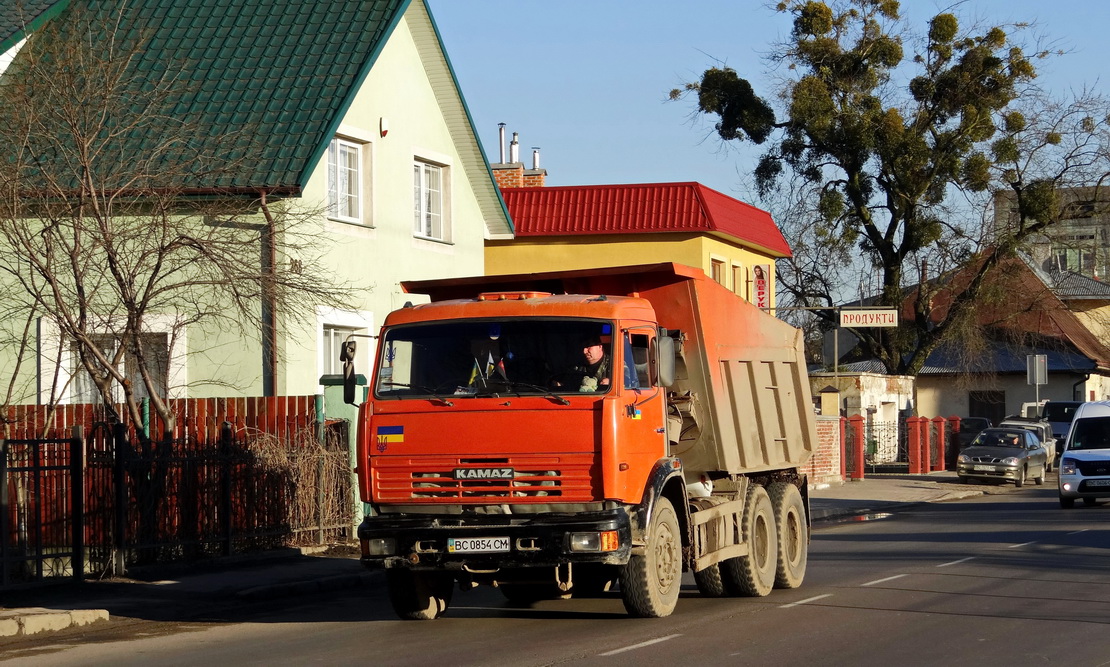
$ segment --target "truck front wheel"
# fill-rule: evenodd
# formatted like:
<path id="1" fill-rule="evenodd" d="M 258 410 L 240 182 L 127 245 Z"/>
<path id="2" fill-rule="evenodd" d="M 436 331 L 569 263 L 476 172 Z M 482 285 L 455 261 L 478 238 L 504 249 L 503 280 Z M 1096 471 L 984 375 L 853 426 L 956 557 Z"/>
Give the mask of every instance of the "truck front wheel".
<path id="1" fill-rule="evenodd" d="M 647 542 L 644 555 L 633 555 L 620 571 L 620 591 L 624 605 L 629 614 L 640 617 L 665 617 L 671 614 L 676 606 L 681 585 L 682 566 L 681 555 L 681 537 L 677 517 L 670 501 L 663 496 L 657 500 L 647 534 Z"/>
<path id="2" fill-rule="evenodd" d="M 808 528 L 806 520 L 804 503 L 797 486 L 784 482 L 775 482 L 767 489 L 773 507 L 778 537 L 778 554 L 775 587 L 782 589 L 798 588 L 804 580 L 808 556 Z"/>
<path id="3" fill-rule="evenodd" d="M 397 616 L 404 620 L 433 620 L 445 612 L 450 602 L 453 589 L 453 579 L 450 574 L 442 572 L 416 571 L 404 568 L 386 569 L 386 579 L 388 592 L 391 604 Z"/>
<path id="4" fill-rule="evenodd" d="M 768 595 L 774 586 L 778 559 L 778 540 L 772 503 L 764 487 L 753 484 L 749 489 L 742 518 L 743 536 L 749 550 L 747 555 L 727 559 L 720 564 L 723 582 L 730 594 L 748 597 L 760 597 Z"/>

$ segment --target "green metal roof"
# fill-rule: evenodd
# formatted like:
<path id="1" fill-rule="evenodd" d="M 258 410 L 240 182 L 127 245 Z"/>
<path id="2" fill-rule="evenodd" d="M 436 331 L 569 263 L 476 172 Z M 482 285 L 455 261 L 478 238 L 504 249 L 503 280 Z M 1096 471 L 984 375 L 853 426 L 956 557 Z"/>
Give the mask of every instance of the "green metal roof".
<path id="1" fill-rule="evenodd" d="M 170 113 L 197 128 L 199 141 L 218 147 L 220 139 L 250 129 L 250 168 L 220 175 L 216 183 L 201 177 L 189 184 L 193 188 L 300 190 L 386 42 L 411 0 L 130 0 L 122 15 L 121 38 L 147 37 L 146 47 L 132 65 L 139 78 L 159 76 L 169 65 L 192 94 L 180 96 Z M 116 18 L 119 2 L 92 0 L 71 4 Z M 0 10 L 0 26 L 16 26 L 18 13 L 6 4 Z M 142 151 L 141 141 L 126 150 Z"/>
<path id="2" fill-rule="evenodd" d="M 25 37 L 27 32 L 34 30 L 43 22 L 51 18 L 68 4 L 68 0 L 18 0 L 14 2 L 4 2 L 0 7 L 0 54 L 7 51 Z"/>

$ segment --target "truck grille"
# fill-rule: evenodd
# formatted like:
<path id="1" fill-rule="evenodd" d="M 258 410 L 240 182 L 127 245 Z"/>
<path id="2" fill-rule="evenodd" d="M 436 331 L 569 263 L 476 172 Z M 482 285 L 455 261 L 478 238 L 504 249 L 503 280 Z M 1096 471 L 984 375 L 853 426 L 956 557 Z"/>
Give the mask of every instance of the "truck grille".
<path id="1" fill-rule="evenodd" d="M 419 458 L 397 457 L 375 457 L 372 462 L 375 501 L 382 503 L 426 502 L 447 501 L 479 504 L 528 502 L 551 503 L 587 502 L 595 499 L 592 469 L 595 460 L 593 454 L 571 454 L 554 456 L 466 457 L 435 457 Z M 512 469 L 511 477 L 500 479 L 456 479 L 456 470 L 485 469 Z"/>

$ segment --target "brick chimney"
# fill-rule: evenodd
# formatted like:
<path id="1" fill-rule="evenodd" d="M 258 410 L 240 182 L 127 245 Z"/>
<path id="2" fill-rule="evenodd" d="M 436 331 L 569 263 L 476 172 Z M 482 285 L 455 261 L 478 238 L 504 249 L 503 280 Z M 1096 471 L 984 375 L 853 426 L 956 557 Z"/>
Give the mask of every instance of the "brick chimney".
<path id="1" fill-rule="evenodd" d="M 514 132 L 509 149 L 509 157 L 506 161 L 505 146 L 505 123 L 499 123 L 499 162 L 490 165 L 496 182 L 499 188 L 540 187 L 545 185 L 546 170 L 539 168 L 539 147 L 533 147 L 533 168 L 526 170 L 519 158 L 519 142 L 518 133 Z"/>

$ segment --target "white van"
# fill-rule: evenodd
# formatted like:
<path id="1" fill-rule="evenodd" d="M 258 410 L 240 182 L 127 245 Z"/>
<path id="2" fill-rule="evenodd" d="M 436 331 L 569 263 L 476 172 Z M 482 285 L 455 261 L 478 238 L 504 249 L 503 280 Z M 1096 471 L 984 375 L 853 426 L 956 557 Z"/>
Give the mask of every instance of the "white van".
<path id="1" fill-rule="evenodd" d="M 1058 480 L 1060 505 L 1064 508 L 1073 508 L 1076 499 L 1081 498 L 1086 505 L 1094 505 L 1099 498 L 1110 498 L 1110 401 L 1086 402 L 1077 408 L 1066 439 L 1065 447 L 1060 459 Z"/>

